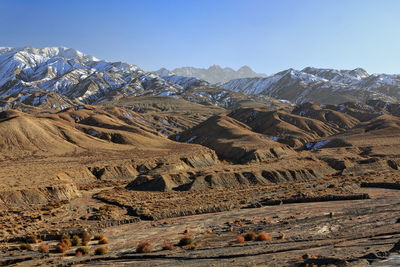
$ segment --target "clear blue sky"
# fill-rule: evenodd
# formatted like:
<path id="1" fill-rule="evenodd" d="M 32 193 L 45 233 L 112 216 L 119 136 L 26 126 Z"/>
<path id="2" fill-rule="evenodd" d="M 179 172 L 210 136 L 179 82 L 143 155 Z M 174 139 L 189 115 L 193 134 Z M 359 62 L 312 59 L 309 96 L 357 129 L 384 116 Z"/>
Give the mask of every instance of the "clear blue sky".
<path id="1" fill-rule="evenodd" d="M 236 68 L 247 64 L 257 71 L 270 74 L 290 67 L 300 69 L 307 66 L 339 68 L 351 68 L 362 67 L 373 73 L 400 73 L 400 0 L 222 0 L 57 0 L 0 0 L 0 46 L 32 46 L 36 47 L 55 46 L 71 47 L 100 58 L 112 61 L 123 61 L 138 65 L 146 70 L 154 70 L 163 67 L 171 68 L 184 66 L 207 67 L 214 64 Z"/>

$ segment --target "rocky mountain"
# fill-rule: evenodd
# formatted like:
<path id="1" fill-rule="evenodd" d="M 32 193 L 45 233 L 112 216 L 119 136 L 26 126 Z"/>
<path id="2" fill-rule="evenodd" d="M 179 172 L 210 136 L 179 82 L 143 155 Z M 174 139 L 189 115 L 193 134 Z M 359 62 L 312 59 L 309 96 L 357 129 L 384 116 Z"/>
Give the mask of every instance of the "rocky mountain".
<path id="1" fill-rule="evenodd" d="M 264 78 L 245 78 L 232 80 L 220 86 L 220 87 L 234 91 L 249 94 L 260 94 L 269 96 L 280 99 L 285 99 L 295 103 L 303 103 L 309 101 L 316 101 L 322 103 L 341 103 L 349 101 L 360 102 L 364 102 L 370 99 L 379 99 L 390 102 L 400 100 L 400 75 L 380 74 L 370 74 L 360 68 L 349 70 L 321 69 L 308 67 L 300 71 L 293 69 L 289 69 L 269 76 Z"/>
<path id="2" fill-rule="evenodd" d="M 158 75 L 162 77 L 172 75 L 184 76 L 189 77 L 195 77 L 206 81 L 212 84 L 218 84 L 228 82 L 229 80 L 242 78 L 259 77 L 264 77 L 267 75 L 263 74 L 254 72 L 250 67 L 246 66 L 241 67 L 236 71 L 231 68 L 223 68 L 218 65 L 213 65 L 206 69 L 204 68 L 184 67 L 175 69 L 171 71 L 164 68 L 154 72 Z"/>
<path id="3" fill-rule="evenodd" d="M 40 49 L 29 47 L 18 48 L 2 47 L 0 51 L 0 98 L 12 97 L 14 104 L 33 99 L 28 103 L 36 106 L 46 102 L 50 92 L 64 96 L 75 102 L 96 103 L 128 95 L 161 94 L 166 91 L 175 93 L 183 88 L 167 81 L 152 73 L 147 73 L 135 65 L 119 62 L 109 62 L 86 55 L 76 50 L 62 47 L 51 47 Z M 40 98 L 31 97 L 38 92 L 42 92 Z"/>

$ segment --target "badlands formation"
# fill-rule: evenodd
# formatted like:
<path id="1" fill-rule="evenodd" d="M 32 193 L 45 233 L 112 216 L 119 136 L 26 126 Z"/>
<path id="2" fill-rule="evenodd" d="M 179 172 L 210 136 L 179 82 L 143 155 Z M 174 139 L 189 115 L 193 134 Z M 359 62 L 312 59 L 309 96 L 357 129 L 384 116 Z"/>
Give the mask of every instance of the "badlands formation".
<path id="1" fill-rule="evenodd" d="M 295 104 L 260 94 L 248 94 L 242 90 L 232 90 L 192 79 L 171 77 L 162 78 L 125 63 L 107 63 L 71 50 L 53 48 L 46 50 L 2 48 L 1 66 L 0 157 L 0 265 L 49 266 L 89 265 L 94 266 L 211 266 L 364 266 L 400 251 L 400 195 L 400 106 L 393 93 L 384 100 L 380 97 L 362 102 L 324 103 L 306 101 Z M 323 71 L 305 69 L 309 75 L 325 75 L 324 81 L 333 78 Z M 360 70 L 354 72 L 341 72 L 340 75 L 357 75 L 366 80 L 367 74 Z"/>

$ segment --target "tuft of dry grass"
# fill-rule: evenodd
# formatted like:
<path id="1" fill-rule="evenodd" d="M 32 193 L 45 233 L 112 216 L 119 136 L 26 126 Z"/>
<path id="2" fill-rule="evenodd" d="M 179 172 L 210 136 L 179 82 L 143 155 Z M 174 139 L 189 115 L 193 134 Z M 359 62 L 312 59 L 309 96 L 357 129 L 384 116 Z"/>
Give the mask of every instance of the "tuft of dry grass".
<path id="1" fill-rule="evenodd" d="M 280 233 L 278 237 L 278 239 L 283 239 L 287 238 L 287 235 L 283 233 Z"/>
<path id="2" fill-rule="evenodd" d="M 39 238 L 35 235 L 31 234 L 30 236 L 29 234 L 26 238 L 26 242 L 32 244 L 38 243 L 39 242 Z"/>
<path id="3" fill-rule="evenodd" d="M 77 254 L 85 255 L 89 255 L 90 253 L 90 252 L 88 247 L 80 247 L 76 249 L 75 254 L 77 256 L 79 255 Z"/>
<path id="4" fill-rule="evenodd" d="M 139 243 L 136 249 L 136 252 L 139 253 L 150 253 L 152 251 L 152 247 L 150 242 L 142 242 L 140 243 Z"/>
<path id="5" fill-rule="evenodd" d="M 72 237 L 72 241 L 71 239 L 72 246 L 80 246 L 82 244 L 82 240 L 79 236 L 75 235 Z"/>
<path id="6" fill-rule="evenodd" d="M 103 255 L 107 254 L 109 250 L 108 251 L 108 247 L 104 246 L 99 246 L 101 247 L 96 248 L 94 254 L 97 255 Z"/>
<path id="7" fill-rule="evenodd" d="M 255 240 L 258 241 L 271 241 L 272 239 L 272 238 L 269 234 L 263 233 L 259 233 L 261 234 L 258 234 Z"/>
<path id="8" fill-rule="evenodd" d="M 90 241 L 92 237 L 92 236 L 89 232 L 85 231 L 81 234 L 82 243 L 83 245 L 87 245 Z"/>

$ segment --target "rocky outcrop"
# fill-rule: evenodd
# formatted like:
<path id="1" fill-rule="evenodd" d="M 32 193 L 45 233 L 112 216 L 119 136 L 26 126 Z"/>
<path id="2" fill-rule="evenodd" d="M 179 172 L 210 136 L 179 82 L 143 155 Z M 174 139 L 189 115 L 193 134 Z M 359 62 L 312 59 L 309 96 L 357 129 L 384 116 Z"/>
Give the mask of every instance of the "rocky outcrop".
<path id="1" fill-rule="evenodd" d="M 56 185 L 43 187 L 21 189 L 11 190 L 13 189 L 5 190 L 0 192 L 0 206 L 14 206 L 37 205 L 44 205 L 50 202 L 57 202 L 61 201 L 70 200 L 81 195 L 78 190 L 74 184 L 60 184 Z"/>

